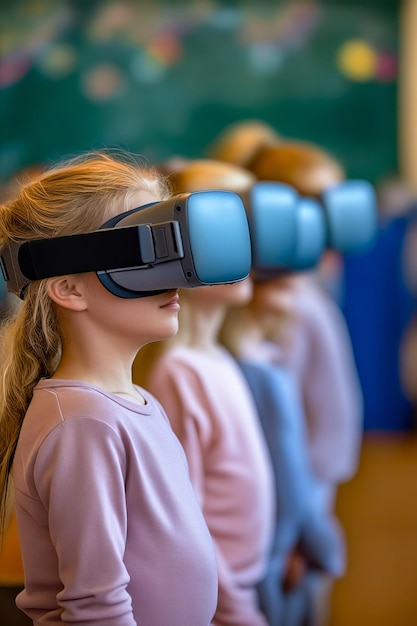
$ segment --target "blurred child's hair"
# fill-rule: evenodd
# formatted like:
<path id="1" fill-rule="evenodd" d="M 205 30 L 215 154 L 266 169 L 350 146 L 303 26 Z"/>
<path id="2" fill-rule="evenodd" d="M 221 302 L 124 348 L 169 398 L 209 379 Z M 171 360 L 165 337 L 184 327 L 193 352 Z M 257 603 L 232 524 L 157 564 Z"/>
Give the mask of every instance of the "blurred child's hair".
<path id="1" fill-rule="evenodd" d="M 209 158 L 234 164 L 242 167 L 246 167 L 256 151 L 261 147 L 265 145 L 275 145 L 281 141 L 280 135 L 271 125 L 260 119 L 247 119 L 235 122 L 226 127 L 213 141 L 207 148 L 206 152 Z"/>
<path id="2" fill-rule="evenodd" d="M 330 154 L 320 147 L 310 142 L 292 140 L 273 145 L 263 145 L 255 152 L 246 166 L 259 180 L 279 182 L 292 186 L 301 196 L 319 196 L 327 188 L 345 179 L 345 173 L 341 164 Z"/>

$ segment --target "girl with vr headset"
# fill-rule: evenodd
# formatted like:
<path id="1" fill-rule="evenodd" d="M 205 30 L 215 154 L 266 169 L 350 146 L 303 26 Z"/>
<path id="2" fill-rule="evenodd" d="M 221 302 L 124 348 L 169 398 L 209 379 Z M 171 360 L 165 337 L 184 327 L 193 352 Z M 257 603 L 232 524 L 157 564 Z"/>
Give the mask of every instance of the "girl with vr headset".
<path id="1" fill-rule="evenodd" d="M 219 592 L 217 609 L 213 621 L 214 626 L 267 626 L 268 622 L 258 606 L 256 585 L 263 578 L 272 539 L 275 510 L 272 467 L 252 396 L 240 369 L 230 354 L 219 344 L 217 335 L 228 307 L 248 302 L 252 292 L 251 278 L 239 283 L 192 289 L 181 292 L 181 307 L 178 333 L 173 339 L 148 346 L 139 354 L 134 366 L 140 371 L 149 370 L 144 383 L 161 401 L 184 448 L 189 462 L 191 478 L 214 542 L 218 565 Z"/>
<path id="2" fill-rule="evenodd" d="M 137 351 L 148 342 L 168 338 L 177 332 L 179 303 L 176 289 L 145 297 L 123 298 L 115 296 L 100 283 L 96 272 L 60 275 L 28 283 L 23 301 L 3 328 L 1 340 L 0 411 L 0 488 L 3 529 L 14 490 L 26 586 L 17 598 L 17 605 L 37 624 L 78 623 L 105 626 L 208 626 L 214 613 L 217 599 L 217 570 L 212 542 L 191 483 L 183 449 L 173 433 L 163 408 L 150 393 L 132 383 L 131 367 Z M 156 171 L 140 166 L 134 159 L 116 158 L 106 153 L 85 155 L 43 174 L 37 181 L 22 187 L 19 196 L 0 207 L 1 247 L 11 243 L 95 231 L 108 219 L 128 210 L 169 197 L 168 190 Z"/>
<path id="3" fill-rule="evenodd" d="M 198 288 L 181 292 L 181 306 L 178 335 L 166 341 L 146 346 L 139 354 L 134 365 L 134 376 L 155 394 L 166 409 L 174 429 L 184 447 L 190 466 L 190 475 L 214 542 L 218 565 L 219 590 L 218 605 L 213 621 L 214 626 L 267 626 L 268 622 L 258 603 L 257 585 L 264 576 L 274 532 L 275 500 L 272 465 L 252 395 L 241 371 L 235 360 L 219 342 L 218 335 L 228 308 L 245 304 L 252 296 L 252 280 L 248 279 L 240 283 Z M 194 192 L 203 189 L 224 189 L 243 190 L 255 182 L 253 177 L 243 169 L 218 163 L 195 160 L 181 165 L 171 176 L 171 184 L 176 192 Z"/>
<path id="4" fill-rule="evenodd" d="M 347 325 L 339 306 L 330 292 L 336 295 L 339 279 L 334 272 L 334 267 L 340 267 L 341 255 L 326 249 L 314 271 L 288 273 L 286 277 L 286 290 L 291 296 L 291 341 L 278 324 L 275 337 L 270 329 L 269 341 L 281 355 L 282 362 L 288 367 L 299 391 L 305 420 L 308 450 L 311 468 L 319 487 L 317 501 L 325 517 L 334 515 L 338 485 L 351 479 L 357 470 L 362 439 L 363 399 Z M 245 166 L 260 181 L 272 181 L 289 185 L 295 189 L 301 197 L 319 198 L 325 192 L 345 180 L 344 168 L 333 156 L 318 145 L 298 140 L 288 140 L 259 146 Z M 310 574 L 308 583 L 312 617 L 314 626 L 324 626 L 328 624 L 333 577 L 318 568 Z M 273 281 L 263 287 L 271 299 L 280 294 L 279 284 Z"/>
<path id="5" fill-rule="evenodd" d="M 294 277 L 284 274 L 260 280 L 255 271 L 253 275 L 254 288 L 252 300 L 246 305 L 229 309 L 220 333 L 221 340 L 238 361 L 252 390 L 275 469 L 277 504 L 275 539 L 269 562 L 269 572 L 259 589 L 260 599 L 272 626 L 286 626 L 317 625 L 313 606 L 314 576 L 317 572 L 333 578 L 343 575 L 345 564 L 345 547 L 340 525 L 332 512 L 323 509 L 322 501 L 327 495 L 320 481 L 315 477 L 308 454 L 307 431 L 301 398 L 293 373 L 287 363 L 285 352 L 291 348 L 296 332 L 295 292 Z"/>
<path id="6" fill-rule="evenodd" d="M 344 545 L 338 524 L 332 515 L 321 509 L 321 486 L 314 475 L 309 458 L 305 420 L 300 394 L 291 371 L 285 362 L 284 353 L 290 348 L 295 327 L 294 305 L 297 300 L 294 291 L 294 276 L 280 272 L 272 279 L 260 281 L 253 267 L 253 295 L 241 300 L 230 298 L 223 306 L 216 341 L 220 341 L 239 362 L 258 409 L 260 423 L 274 471 L 275 506 L 273 539 L 263 577 L 258 580 L 256 587 L 260 609 L 271 626 L 297 626 L 315 623 L 309 596 L 311 571 L 320 571 L 339 576 L 343 568 Z M 175 427 L 186 442 L 189 455 L 196 461 L 197 453 L 194 448 L 199 434 L 192 438 L 189 430 L 197 407 L 201 405 L 200 414 L 211 420 L 214 411 L 203 397 L 203 390 L 194 382 L 204 378 L 204 392 L 210 391 L 223 411 L 223 419 L 230 420 L 233 414 L 222 401 L 220 378 L 226 387 L 231 384 L 229 372 L 217 361 L 212 373 L 201 354 L 197 364 L 197 352 L 187 363 L 187 368 L 200 372 L 174 378 L 174 372 L 181 366 L 178 362 L 187 352 L 185 346 L 179 351 L 171 350 L 155 365 L 153 375 L 147 383 L 156 394 L 160 388 L 161 402 L 165 402 L 170 418 L 177 415 Z M 195 191 L 201 188 L 226 188 L 244 192 L 257 181 L 251 173 L 237 165 L 214 160 L 199 159 L 180 164 L 171 174 L 171 183 L 177 191 Z M 199 448 L 201 472 L 210 479 L 198 479 L 205 502 L 205 482 L 214 480 L 207 449 L 211 448 L 206 440 Z M 207 299 L 215 310 L 220 311 L 220 297 L 210 289 L 200 296 L 202 310 L 208 311 Z M 188 351 L 202 342 L 207 333 L 204 324 L 187 345 Z M 218 519 L 214 520 L 208 503 L 209 527 L 215 526 L 217 534 L 220 521 L 227 523 L 227 515 L 217 511 Z M 179 335 L 172 341 L 175 345 L 181 337 L 186 341 L 182 328 L 190 324 L 182 316 Z M 222 620 L 216 615 L 220 624 L 236 624 L 231 613 Z M 288 345 L 282 348 L 274 341 L 279 328 L 281 341 Z M 225 554 L 236 577 L 235 565 L 226 548 Z M 246 493 L 245 488 L 235 486 L 236 494 Z M 198 303 L 193 302 L 193 320 Z M 168 388 L 172 389 L 171 396 L 165 395 Z M 272 329 L 275 333 L 273 343 L 270 336 Z M 223 358 L 228 354 L 222 347 Z M 191 389 L 194 402 L 190 402 Z M 236 519 L 235 527 L 241 526 Z M 195 299 L 198 294 L 190 294 Z"/>

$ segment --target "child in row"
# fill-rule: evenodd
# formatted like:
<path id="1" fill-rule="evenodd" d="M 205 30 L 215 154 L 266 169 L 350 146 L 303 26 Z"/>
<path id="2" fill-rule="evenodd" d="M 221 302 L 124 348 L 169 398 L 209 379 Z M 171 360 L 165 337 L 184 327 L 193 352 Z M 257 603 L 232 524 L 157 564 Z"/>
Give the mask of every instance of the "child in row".
<path id="1" fill-rule="evenodd" d="M 93 270 L 30 281 L 25 289 L 22 302 L 3 329 L 1 338 L 0 415 L 0 470 L 1 519 L 4 527 L 13 486 L 26 584 L 16 603 L 38 625 L 72 623 L 106 626 L 209 626 L 217 605 L 217 569 L 212 542 L 189 477 L 187 460 L 162 407 L 150 393 L 132 383 L 132 364 L 137 351 L 148 342 L 169 338 L 177 332 L 179 303 L 177 289 L 134 298 L 121 298 L 107 290 Z M 106 153 L 85 155 L 51 169 L 34 182 L 23 187 L 18 196 L 0 207 L 1 248 L 16 243 L 95 231 L 109 219 L 131 209 L 168 198 L 169 191 L 159 173 L 129 158 L 119 158 Z"/>

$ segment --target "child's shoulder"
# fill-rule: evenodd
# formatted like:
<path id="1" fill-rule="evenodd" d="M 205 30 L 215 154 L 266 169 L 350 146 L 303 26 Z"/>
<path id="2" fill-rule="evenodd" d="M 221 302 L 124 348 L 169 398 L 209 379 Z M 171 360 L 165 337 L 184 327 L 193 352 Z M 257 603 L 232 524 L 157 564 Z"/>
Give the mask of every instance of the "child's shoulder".
<path id="1" fill-rule="evenodd" d="M 141 412 L 148 413 L 153 409 L 153 401 L 142 406 L 134 404 L 125 399 L 92 384 L 77 380 L 44 379 L 36 386 L 30 410 L 37 412 L 41 411 L 57 416 L 62 420 L 67 420 L 79 417 L 98 419 L 102 421 L 113 421 L 117 416 L 119 412 L 125 412 L 133 408 Z"/>

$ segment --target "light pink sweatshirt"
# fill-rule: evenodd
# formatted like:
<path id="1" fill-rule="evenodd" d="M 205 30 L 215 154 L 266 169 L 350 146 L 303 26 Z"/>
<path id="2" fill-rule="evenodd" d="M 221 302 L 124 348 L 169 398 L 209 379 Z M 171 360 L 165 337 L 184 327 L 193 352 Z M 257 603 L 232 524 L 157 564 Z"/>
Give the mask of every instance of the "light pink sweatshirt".
<path id="1" fill-rule="evenodd" d="M 272 466 L 251 393 L 239 367 L 226 350 L 220 347 L 215 355 L 187 347 L 174 347 L 162 356 L 154 367 L 148 387 L 161 401 L 178 436 L 184 447 L 189 462 L 191 478 L 214 542 L 218 561 L 219 601 L 213 623 L 217 626 L 266 626 L 266 618 L 258 611 L 255 585 L 263 577 L 271 546 L 274 527 L 275 505 Z"/>
<path id="2" fill-rule="evenodd" d="M 332 500 L 337 485 L 351 478 L 357 469 L 362 437 L 362 422 L 363 416 L 362 393 L 353 356 L 353 352 L 345 320 L 338 306 L 312 278 L 306 278 L 300 286 L 295 298 L 296 313 L 298 317 L 287 354 L 287 362 L 293 372 L 301 392 L 307 423 L 307 433 L 312 469 L 323 485 L 325 498 Z M 282 360 L 282 352 L 276 357 Z"/>
<path id="3" fill-rule="evenodd" d="M 37 625 L 79 624 L 83 626 L 208 626 L 214 613 L 217 599 L 217 574 L 213 545 L 189 478 L 185 455 L 159 403 L 142 389 L 147 405 L 140 406 L 81 381 L 42 380 L 37 387 L 23 423 L 13 466 L 18 522 L 25 576 L 25 590 L 18 596 L 17 603 Z"/>

